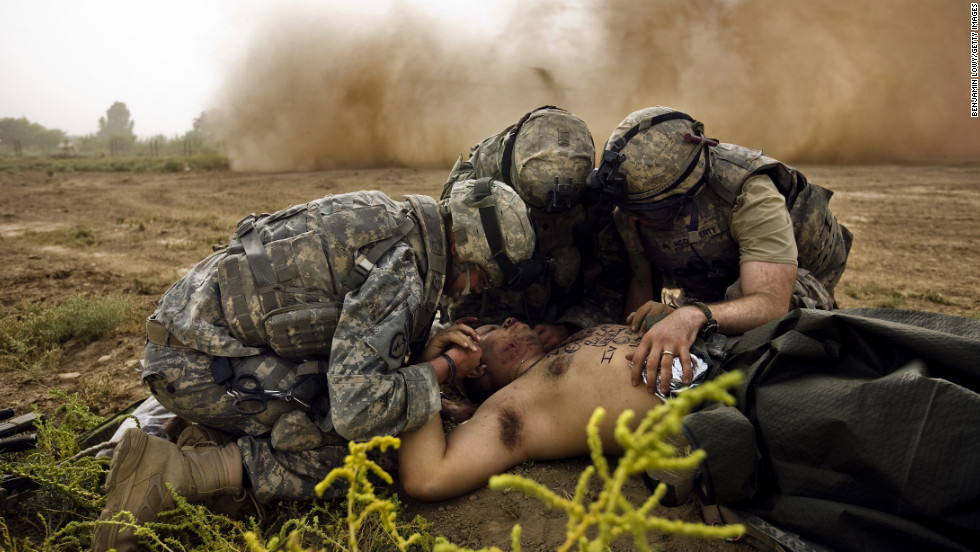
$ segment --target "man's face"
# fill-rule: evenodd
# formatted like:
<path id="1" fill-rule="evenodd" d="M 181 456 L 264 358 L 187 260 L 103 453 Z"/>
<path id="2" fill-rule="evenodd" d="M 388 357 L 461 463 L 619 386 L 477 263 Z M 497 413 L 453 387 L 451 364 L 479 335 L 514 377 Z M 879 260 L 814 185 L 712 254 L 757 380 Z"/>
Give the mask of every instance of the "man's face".
<path id="1" fill-rule="evenodd" d="M 502 325 L 486 325 L 478 327 L 476 331 L 480 337 L 480 345 L 483 351 L 481 362 L 487 365 L 487 372 L 495 388 L 500 388 L 509 383 L 520 373 L 521 363 L 536 355 L 540 355 L 544 350 L 540 339 L 537 333 L 527 325 L 514 318 L 507 318 Z"/>

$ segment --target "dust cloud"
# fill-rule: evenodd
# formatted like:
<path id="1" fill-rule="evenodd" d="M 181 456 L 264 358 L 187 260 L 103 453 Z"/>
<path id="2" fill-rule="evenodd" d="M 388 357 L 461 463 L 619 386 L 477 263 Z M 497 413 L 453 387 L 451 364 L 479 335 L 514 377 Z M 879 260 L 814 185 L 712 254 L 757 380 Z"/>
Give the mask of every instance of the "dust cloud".
<path id="1" fill-rule="evenodd" d="M 380 9 L 315 9 L 270 14 L 249 36 L 209 113 L 235 170 L 270 171 L 387 167 L 449 167 L 475 143 L 515 122 L 524 112 L 542 105 L 557 105 L 584 117 L 600 149 L 618 122 L 634 110 L 658 104 L 681 109 L 705 123 L 708 136 L 755 148 L 789 163 L 879 163 L 976 161 L 980 150 L 980 126 L 969 115 L 969 4 L 955 0 L 880 2 L 876 0 L 785 2 L 774 0 L 585 0 L 557 4 L 544 0 L 472 3 L 472 13 L 444 15 L 416 3 L 394 1 Z"/>

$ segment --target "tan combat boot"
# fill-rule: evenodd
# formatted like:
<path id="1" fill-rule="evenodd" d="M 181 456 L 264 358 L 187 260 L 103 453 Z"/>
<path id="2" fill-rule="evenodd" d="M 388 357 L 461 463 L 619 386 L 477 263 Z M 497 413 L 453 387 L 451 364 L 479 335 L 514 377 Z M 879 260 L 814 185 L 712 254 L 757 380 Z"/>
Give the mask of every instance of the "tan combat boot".
<path id="1" fill-rule="evenodd" d="M 242 462 L 238 445 L 233 442 L 219 447 L 214 445 L 181 447 L 165 439 L 148 435 L 138 428 L 131 428 L 124 433 L 115 451 L 106 483 L 107 501 L 99 520 L 107 520 L 121 511 L 125 510 L 133 513 L 136 523 L 140 524 L 153 520 L 158 513 L 174 507 L 173 497 L 164 484 L 169 483 L 183 496 L 192 502 L 216 495 L 242 493 Z M 115 548 L 120 552 L 137 550 L 137 540 L 133 530 L 114 523 L 98 523 L 95 528 L 92 547 L 96 552 L 100 552 Z"/>

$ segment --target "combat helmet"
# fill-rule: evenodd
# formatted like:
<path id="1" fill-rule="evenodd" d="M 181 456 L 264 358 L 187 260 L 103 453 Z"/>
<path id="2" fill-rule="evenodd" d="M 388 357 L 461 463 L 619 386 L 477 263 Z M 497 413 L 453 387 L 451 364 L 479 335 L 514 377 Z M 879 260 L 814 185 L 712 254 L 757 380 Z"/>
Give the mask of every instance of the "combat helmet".
<path id="1" fill-rule="evenodd" d="M 625 210 L 635 212 L 647 212 L 675 207 L 682 201 L 689 200 L 707 180 L 710 167 L 707 146 L 718 145 L 717 141 L 704 137 L 704 125 L 684 113 L 662 106 L 656 106 L 636 111 L 627 116 L 613 132 L 603 152 L 599 167 L 590 174 L 589 185 L 599 189 Z"/>
<path id="2" fill-rule="evenodd" d="M 514 127 L 507 138 L 502 158 L 501 175 L 511 184 L 528 206 L 550 213 L 566 211 L 577 202 L 585 189 L 586 182 L 595 162 L 595 149 L 591 134 L 583 120 L 570 112 L 553 106 L 545 106 L 527 113 Z"/>
<path id="3" fill-rule="evenodd" d="M 525 279 L 538 276 L 528 263 L 534 253 L 535 236 L 526 205 L 514 190 L 503 183 L 487 177 L 462 181 L 453 184 L 448 198 L 442 201 L 442 209 L 451 216 L 457 255 L 466 263 L 471 263 L 482 269 L 492 287 L 523 287 Z"/>

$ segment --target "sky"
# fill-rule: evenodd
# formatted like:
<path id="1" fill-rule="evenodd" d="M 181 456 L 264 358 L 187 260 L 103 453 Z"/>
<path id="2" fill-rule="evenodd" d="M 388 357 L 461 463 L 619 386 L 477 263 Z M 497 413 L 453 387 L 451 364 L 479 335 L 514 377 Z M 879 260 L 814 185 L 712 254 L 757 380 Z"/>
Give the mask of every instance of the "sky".
<path id="1" fill-rule="evenodd" d="M 0 0 L 0 70 L 4 83 L 0 88 L 0 117 L 25 117 L 48 128 L 57 128 L 76 136 L 97 132 L 98 121 L 115 101 L 124 102 L 130 110 L 137 135 L 177 135 L 190 130 L 194 118 L 200 115 L 220 81 L 222 57 L 235 38 L 235 29 L 247 23 L 244 13 L 232 7 L 246 2 L 203 2 L 183 1 L 154 2 L 18 0 Z"/>
<path id="2" fill-rule="evenodd" d="M 99 120 L 116 100 L 128 105 L 137 136 L 178 136 L 206 109 L 234 167 L 249 170 L 303 170 L 377 166 L 447 166 L 481 139 L 504 129 L 534 107 L 557 104 L 587 121 L 598 149 L 620 121 L 633 111 L 658 104 L 683 110 L 705 123 L 708 136 L 755 148 L 791 163 L 856 163 L 977 160 L 980 154 L 980 126 L 969 115 L 969 3 L 961 0 L 810 0 L 802 3 L 777 0 L 335 0 L 172 0 L 165 2 L 102 0 L 0 0 L 0 117 L 19 117 L 78 136 L 97 132 Z"/>
<path id="3" fill-rule="evenodd" d="M 48 128 L 58 128 L 74 136 L 97 132 L 98 121 L 115 101 L 125 102 L 135 123 L 134 132 L 141 137 L 179 135 L 190 130 L 194 119 L 210 106 L 231 62 L 272 13 L 284 13 L 302 17 L 314 13 L 350 16 L 354 21 L 374 17 L 390 8 L 389 0 L 355 2 L 296 0 L 279 2 L 254 0 L 168 0 L 163 3 L 139 0 L 0 0 L 0 111 L 0 117 L 25 117 Z M 461 17 L 479 2 L 472 0 L 449 0 L 439 1 L 405 0 L 422 12 L 443 20 Z M 495 2 L 499 14 L 512 0 Z M 493 24 L 492 16 L 479 24 Z"/>

